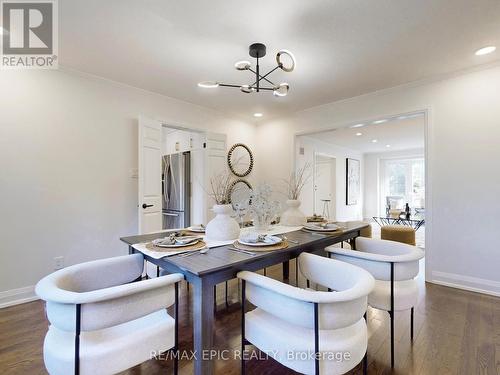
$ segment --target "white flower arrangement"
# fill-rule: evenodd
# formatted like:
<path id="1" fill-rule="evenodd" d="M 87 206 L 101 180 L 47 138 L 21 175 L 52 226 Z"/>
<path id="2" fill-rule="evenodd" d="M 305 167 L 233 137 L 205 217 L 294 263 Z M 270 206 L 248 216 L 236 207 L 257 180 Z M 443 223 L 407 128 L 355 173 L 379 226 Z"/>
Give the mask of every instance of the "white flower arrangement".
<path id="1" fill-rule="evenodd" d="M 267 230 L 272 221 L 277 217 L 280 211 L 281 207 L 280 203 L 277 201 L 272 199 L 272 188 L 267 184 L 261 184 L 250 191 L 248 198 L 245 198 L 240 204 L 240 206 L 246 208 L 247 212 L 253 218 L 254 225 L 257 230 Z"/>

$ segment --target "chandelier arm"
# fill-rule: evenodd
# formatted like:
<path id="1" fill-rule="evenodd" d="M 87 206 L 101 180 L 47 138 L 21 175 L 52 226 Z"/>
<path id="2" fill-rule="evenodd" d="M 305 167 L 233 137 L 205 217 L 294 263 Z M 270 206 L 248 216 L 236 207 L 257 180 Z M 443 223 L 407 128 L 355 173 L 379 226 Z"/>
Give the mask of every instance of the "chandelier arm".
<path id="1" fill-rule="evenodd" d="M 259 89 L 262 90 L 273 91 L 275 90 L 274 86 L 273 88 L 265 87 L 260 86 Z M 252 87 L 251 85 L 250 87 Z"/>
<path id="2" fill-rule="evenodd" d="M 269 75 L 277 69 L 281 67 L 279 66 L 276 67 L 267 73 L 263 76 L 258 75 L 258 81 L 263 80 L 264 80 L 271 84 L 271 85 L 276 86 L 273 82 L 266 78 Z M 256 72 L 250 68 L 247 70 L 249 70 L 253 73 L 257 75 L 257 72 Z M 255 83 L 250 86 L 253 86 L 257 84 L 257 80 Z"/>
<path id="3" fill-rule="evenodd" d="M 230 84 L 219 83 L 218 85 L 221 87 L 228 87 L 237 88 L 241 88 L 242 85 L 238 85 Z"/>

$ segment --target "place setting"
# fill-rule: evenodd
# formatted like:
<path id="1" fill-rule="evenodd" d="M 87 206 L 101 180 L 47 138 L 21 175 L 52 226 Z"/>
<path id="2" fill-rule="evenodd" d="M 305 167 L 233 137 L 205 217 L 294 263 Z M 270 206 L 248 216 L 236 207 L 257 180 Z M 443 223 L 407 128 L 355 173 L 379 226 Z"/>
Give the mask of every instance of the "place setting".
<path id="1" fill-rule="evenodd" d="M 164 253 L 164 256 L 170 256 L 187 253 L 197 252 L 207 248 L 207 245 L 201 236 L 186 235 L 178 232 L 174 232 L 163 238 L 156 239 L 145 245 L 146 249 L 156 252 Z"/>
<path id="2" fill-rule="evenodd" d="M 279 250 L 287 248 L 289 245 L 287 238 L 283 236 L 263 234 L 253 232 L 243 235 L 230 246 L 226 248 L 233 251 L 241 252 L 250 255 L 255 255 L 260 252 L 265 252 Z"/>
<path id="3" fill-rule="evenodd" d="M 309 222 L 304 225 L 304 226 L 302 230 L 306 232 L 313 233 L 317 233 L 330 234 L 341 231 L 343 227 L 333 222 Z"/>

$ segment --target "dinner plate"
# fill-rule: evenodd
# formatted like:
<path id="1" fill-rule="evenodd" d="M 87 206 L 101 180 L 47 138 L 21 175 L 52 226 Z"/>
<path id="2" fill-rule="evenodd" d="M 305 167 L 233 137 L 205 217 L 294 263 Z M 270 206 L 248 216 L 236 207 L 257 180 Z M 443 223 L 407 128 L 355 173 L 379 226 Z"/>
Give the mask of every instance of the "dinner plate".
<path id="1" fill-rule="evenodd" d="M 304 229 L 312 231 L 325 232 L 329 232 L 337 230 L 341 228 L 337 225 L 335 224 L 328 224 L 326 228 L 323 228 L 319 226 L 313 225 L 306 225 L 305 224 Z"/>
<path id="2" fill-rule="evenodd" d="M 239 243 L 243 245 L 259 247 L 264 246 L 270 246 L 278 244 L 282 242 L 284 240 L 280 237 L 271 235 L 267 235 L 264 242 L 249 242 L 239 239 L 238 240 Z"/>
<path id="3" fill-rule="evenodd" d="M 191 226 L 187 228 L 185 228 L 189 231 L 197 233 L 205 233 L 205 228 L 200 226 Z"/>
<path id="4" fill-rule="evenodd" d="M 160 247 L 167 248 L 177 248 L 189 246 L 196 244 L 201 240 L 198 238 L 194 239 L 192 242 L 182 243 L 176 243 L 172 244 L 166 243 L 161 243 L 167 239 L 163 238 L 160 238 L 162 239 L 157 239 L 152 241 L 153 245 Z"/>

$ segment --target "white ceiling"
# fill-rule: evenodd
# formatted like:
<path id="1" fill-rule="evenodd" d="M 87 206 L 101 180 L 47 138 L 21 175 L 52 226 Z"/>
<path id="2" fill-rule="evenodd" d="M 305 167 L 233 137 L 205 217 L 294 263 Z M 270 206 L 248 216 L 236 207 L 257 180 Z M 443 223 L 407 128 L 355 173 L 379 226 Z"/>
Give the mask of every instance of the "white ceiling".
<path id="1" fill-rule="evenodd" d="M 486 45 L 500 45 L 500 0 L 308 0 L 255 0 L 251 1 L 197 0 L 59 0 L 60 65 L 69 67 L 222 111 L 238 114 L 250 118 L 255 111 L 264 112 L 263 119 L 286 114 L 318 105 L 401 84 L 494 61 L 500 58 L 500 51 L 480 57 L 474 55 L 475 50 Z M 253 42 L 262 42 L 268 46 L 268 55 L 262 61 L 263 69 L 272 68 L 276 52 L 282 48 L 292 50 L 297 60 L 297 69 L 291 73 L 277 71 L 271 76 L 272 80 L 289 82 L 291 89 L 287 98 L 277 98 L 268 93 L 243 94 L 236 89 L 203 89 L 196 86 L 198 81 L 211 80 L 233 83 L 251 83 L 250 72 L 237 72 L 233 67 L 235 61 L 249 59 L 247 46 Z"/>
<path id="2" fill-rule="evenodd" d="M 395 151 L 424 148 L 425 142 L 425 124 L 423 115 L 419 115 L 414 117 L 403 119 L 394 118 L 379 124 L 370 124 L 357 128 L 339 128 L 334 130 L 307 135 L 307 137 L 317 139 L 323 142 L 357 150 L 363 153 L 369 153 Z M 356 133 L 363 134 L 357 137 Z M 377 140 L 376 144 L 371 140 Z"/>

